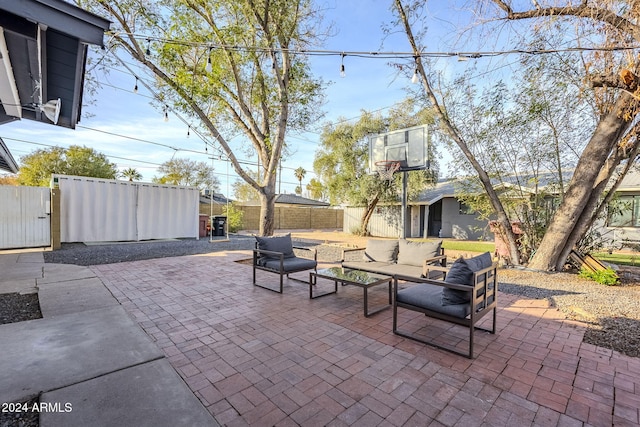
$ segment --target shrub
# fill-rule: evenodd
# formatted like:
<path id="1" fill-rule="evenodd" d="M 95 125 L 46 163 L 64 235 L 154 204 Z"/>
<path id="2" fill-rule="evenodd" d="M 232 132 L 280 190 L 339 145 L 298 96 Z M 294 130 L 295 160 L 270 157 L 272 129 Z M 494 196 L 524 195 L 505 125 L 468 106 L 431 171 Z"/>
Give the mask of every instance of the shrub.
<path id="1" fill-rule="evenodd" d="M 236 232 L 241 229 L 243 220 L 243 211 L 239 209 L 232 203 L 223 207 L 223 213 L 227 218 L 227 228 L 230 233 Z"/>
<path id="2" fill-rule="evenodd" d="M 579 273 L 579 276 L 584 278 L 589 279 L 601 284 L 609 286 L 618 284 L 619 279 L 618 275 L 613 269 L 609 268 L 592 272 L 582 268 Z"/>

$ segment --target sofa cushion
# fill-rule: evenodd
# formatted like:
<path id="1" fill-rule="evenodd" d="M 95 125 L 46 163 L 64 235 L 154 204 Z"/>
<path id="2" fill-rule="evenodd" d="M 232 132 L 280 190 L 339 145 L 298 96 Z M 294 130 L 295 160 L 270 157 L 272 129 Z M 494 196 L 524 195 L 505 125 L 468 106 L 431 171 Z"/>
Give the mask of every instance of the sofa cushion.
<path id="1" fill-rule="evenodd" d="M 305 258 L 297 257 L 292 258 L 287 258 L 283 260 L 283 269 L 284 273 L 308 270 L 316 268 L 317 264 L 315 260 Z M 279 259 L 269 259 L 263 258 L 258 264 L 262 266 L 279 272 L 280 267 L 280 263 Z"/>
<path id="2" fill-rule="evenodd" d="M 257 243 L 257 249 L 283 253 L 285 258 L 291 258 L 295 257 L 293 250 L 292 242 L 290 233 L 282 236 L 263 237 L 255 236 Z M 280 256 L 268 254 L 261 254 L 261 258 L 272 259 L 279 259 Z"/>
<path id="3" fill-rule="evenodd" d="M 363 255 L 363 261 L 368 262 L 378 262 L 395 263 L 397 259 L 398 249 L 398 240 L 369 239 Z"/>
<path id="4" fill-rule="evenodd" d="M 442 240 L 438 241 L 416 242 L 403 239 L 399 239 L 399 250 L 397 259 L 397 263 L 400 264 L 418 266 L 422 266 L 425 259 L 432 258 L 440 255 L 440 249 L 442 244 Z"/>
<path id="5" fill-rule="evenodd" d="M 442 304 L 442 293 L 447 288 L 429 284 L 419 284 L 397 291 L 397 303 L 404 303 L 420 307 L 443 314 L 446 314 L 460 318 L 466 318 L 470 312 L 470 308 L 468 304 L 446 305 Z"/>
<path id="6" fill-rule="evenodd" d="M 476 284 L 472 283 L 474 273 L 491 266 L 493 262 L 490 253 L 487 252 L 475 257 L 467 259 L 459 258 L 453 263 L 446 276 L 445 281 L 451 283 L 472 286 Z M 445 288 L 442 293 L 442 305 L 448 305 L 464 304 L 470 301 L 470 292 Z"/>
<path id="7" fill-rule="evenodd" d="M 377 272 L 381 271 L 386 267 L 394 264 L 383 262 L 377 262 L 373 261 L 369 262 L 361 261 L 345 261 L 342 263 L 342 267 L 356 270 L 360 270 L 372 272 Z"/>

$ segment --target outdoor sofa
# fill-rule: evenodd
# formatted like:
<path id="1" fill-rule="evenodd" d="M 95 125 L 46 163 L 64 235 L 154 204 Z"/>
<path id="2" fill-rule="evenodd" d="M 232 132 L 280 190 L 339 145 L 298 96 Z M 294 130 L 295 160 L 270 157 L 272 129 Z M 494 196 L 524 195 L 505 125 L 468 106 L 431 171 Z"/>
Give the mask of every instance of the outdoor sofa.
<path id="1" fill-rule="evenodd" d="M 297 246 L 293 246 L 290 233 L 282 236 L 263 237 L 255 236 L 256 242 L 256 246 L 253 252 L 253 285 L 276 292 L 283 293 L 283 279 L 285 275 L 288 279 L 290 273 L 298 272 L 317 269 L 317 251 L 313 248 L 309 248 Z M 279 275 L 279 289 L 256 283 L 256 270 L 260 270 L 274 273 Z M 308 253 L 311 258 L 295 256 L 294 249 Z"/>
<path id="2" fill-rule="evenodd" d="M 391 240 L 387 239 L 369 239 L 365 248 L 355 248 L 343 250 L 341 263 L 341 267 L 386 275 L 394 277 L 400 275 L 415 278 L 425 277 L 429 267 L 436 265 L 446 267 L 446 259 L 441 240 L 436 241 L 418 242 L 402 239 Z M 443 276 L 441 272 L 431 269 L 429 274 L 431 279 Z"/>

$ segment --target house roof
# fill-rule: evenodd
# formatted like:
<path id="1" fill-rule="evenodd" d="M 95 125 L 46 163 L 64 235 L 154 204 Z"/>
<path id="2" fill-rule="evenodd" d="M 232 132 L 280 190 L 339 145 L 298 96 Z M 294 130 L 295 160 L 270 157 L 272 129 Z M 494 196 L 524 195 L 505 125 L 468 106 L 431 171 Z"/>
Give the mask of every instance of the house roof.
<path id="1" fill-rule="evenodd" d="M 557 181 L 557 174 L 552 172 L 542 172 L 535 177 L 535 182 L 533 176 L 523 175 L 518 176 L 514 175 L 504 176 L 501 181 L 493 180 L 494 188 L 499 189 L 511 189 L 515 188 L 525 192 L 533 192 L 535 188 L 536 182 L 539 189 L 543 189 L 555 185 Z M 455 197 L 456 187 L 460 183 L 460 179 L 455 178 L 440 181 L 433 187 L 427 188 L 420 193 L 412 203 L 415 204 L 426 204 L 430 205 L 446 197 Z M 568 170 L 563 175 L 566 184 L 573 174 L 573 170 Z M 640 185 L 640 177 L 639 179 L 639 187 Z"/>
<path id="2" fill-rule="evenodd" d="M 203 204 L 211 204 L 212 200 L 214 204 L 218 204 L 216 205 L 231 203 L 232 201 L 231 199 L 227 199 L 223 194 L 219 193 L 214 193 L 212 198 L 207 194 L 201 194 L 200 197 L 200 203 Z"/>
<path id="3" fill-rule="evenodd" d="M 18 167 L 14 159 L 5 144 L 1 137 L 0 139 L 0 170 L 4 170 L 13 173 L 18 173 Z"/>
<path id="4" fill-rule="evenodd" d="M 275 204 L 289 204 L 296 205 L 315 206 L 319 206 L 326 207 L 331 205 L 329 203 L 323 202 L 316 200 L 307 198 L 293 194 L 280 194 L 276 196 Z"/>
<path id="5" fill-rule="evenodd" d="M 110 25 L 109 21 L 61 0 L 0 0 L 0 109 L 0 124 L 24 118 L 49 123 L 54 121 L 46 117 L 42 107 L 48 102 L 60 100 L 59 114 L 56 125 L 74 129 L 81 116 L 82 95 L 87 51 L 87 44 L 103 46 L 103 35 Z"/>

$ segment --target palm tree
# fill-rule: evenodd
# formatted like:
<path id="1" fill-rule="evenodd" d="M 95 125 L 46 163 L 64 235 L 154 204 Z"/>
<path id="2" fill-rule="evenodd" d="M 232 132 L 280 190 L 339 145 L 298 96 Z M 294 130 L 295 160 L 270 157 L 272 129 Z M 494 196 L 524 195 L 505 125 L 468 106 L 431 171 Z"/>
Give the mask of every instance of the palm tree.
<path id="1" fill-rule="evenodd" d="M 298 179 L 299 183 L 300 195 L 302 192 L 302 180 L 306 174 L 306 170 L 302 167 L 298 167 L 298 168 L 294 170 L 294 174 L 297 179 Z M 295 192 L 298 193 L 298 191 Z"/>
<path id="2" fill-rule="evenodd" d="M 139 180 L 142 179 L 142 174 L 138 172 L 135 168 L 127 168 L 120 172 L 120 176 L 124 178 L 128 178 L 129 181 Z"/>

